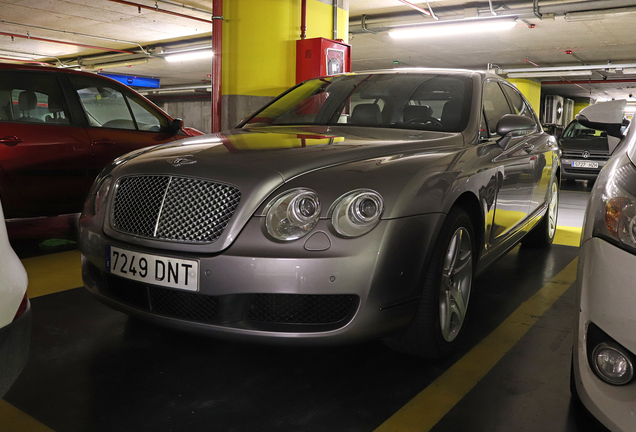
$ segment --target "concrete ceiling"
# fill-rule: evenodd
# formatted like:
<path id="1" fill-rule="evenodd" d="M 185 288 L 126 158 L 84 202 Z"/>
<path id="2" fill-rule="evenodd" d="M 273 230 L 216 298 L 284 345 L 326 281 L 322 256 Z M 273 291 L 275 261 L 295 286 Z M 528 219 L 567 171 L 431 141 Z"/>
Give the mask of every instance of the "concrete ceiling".
<path id="1" fill-rule="evenodd" d="M 539 13 L 543 13 L 543 19 L 537 18 L 532 11 L 533 2 L 526 0 L 493 1 L 493 8 L 500 16 L 522 11 L 515 27 L 511 30 L 489 34 L 422 39 L 396 40 L 390 37 L 387 30 L 392 27 L 435 22 L 432 18 L 423 15 L 397 0 L 349 0 L 350 18 L 350 42 L 353 47 L 353 70 L 391 68 L 397 66 L 446 67 L 485 69 L 489 63 L 505 69 L 531 66 L 531 62 L 543 67 L 568 65 L 636 63 L 636 34 L 633 30 L 636 19 L 636 1 L 629 2 L 617 0 L 586 1 L 574 0 L 539 0 Z M 104 68 L 104 72 L 123 73 L 160 77 L 163 86 L 195 85 L 210 80 L 211 63 L 209 59 L 181 64 L 168 64 L 160 53 L 161 48 L 174 51 L 185 47 L 210 45 L 212 24 L 106 0 L 0 0 L 0 57 L 37 61 L 58 59 L 67 64 L 76 64 L 78 57 L 83 64 L 127 61 L 148 63 Z M 636 74 L 628 75 L 609 67 L 590 76 L 566 77 L 576 85 L 556 77 L 542 79 L 557 83 L 546 87 L 550 93 L 599 99 L 624 98 L 636 93 Z M 491 15 L 488 1 L 439 0 L 428 2 L 440 21 Z M 184 14 L 194 18 L 211 20 L 212 0 L 159 0 L 156 4 L 160 9 Z M 631 6 L 627 14 L 594 12 L 584 21 L 569 22 L 564 17 L 564 12 L 613 8 Z M 367 15 L 367 27 L 376 33 L 363 32 L 360 24 L 362 15 Z M 155 7 L 155 0 L 130 0 L 135 3 Z M 151 58 L 141 54 L 138 44 L 151 51 Z M 426 2 L 413 0 L 417 6 L 428 9 Z M 131 54 L 113 52 L 106 49 L 136 52 Z M 49 39 L 67 43 L 56 43 L 37 39 Z M 617 77 L 621 82 L 610 82 Z M 72 43 L 94 47 L 77 46 Z"/>
<path id="2" fill-rule="evenodd" d="M 210 79 L 211 61 L 207 60 L 188 62 L 186 66 L 180 63 L 170 64 L 159 54 L 149 58 L 141 52 L 140 45 L 146 49 L 153 48 L 153 53 L 161 52 L 159 47 L 169 50 L 176 50 L 191 46 L 211 46 L 212 24 L 205 22 L 105 0 L 0 0 L 0 57 L 31 60 L 59 60 L 71 66 L 79 56 L 84 64 L 91 64 L 126 61 L 136 63 L 148 61 L 144 64 L 135 64 L 131 66 L 111 67 L 103 66 L 105 72 L 132 74 L 160 77 L 162 85 L 176 85 L 197 83 Z M 181 0 L 177 2 L 160 1 L 155 4 L 159 9 L 178 13 L 205 20 L 211 20 L 211 0 Z M 141 0 L 132 2 L 154 7 L 155 1 Z M 135 52 L 131 55 L 106 49 Z M 71 45 L 75 43 L 104 49 Z M 40 39 L 55 40 L 57 43 Z"/>
<path id="3" fill-rule="evenodd" d="M 573 65 L 594 65 L 636 63 L 636 33 L 633 28 L 636 21 L 636 2 L 585 1 L 538 1 L 539 11 L 549 11 L 540 19 L 533 14 L 533 1 L 492 1 L 493 8 L 498 15 L 513 15 L 522 12 L 515 27 L 510 30 L 480 34 L 396 40 L 390 37 L 387 30 L 399 26 L 435 22 L 432 18 L 421 14 L 396 0 L 350 0 L 350 42 L 353 46 L 353 70 L 388 68 L 399 66 L 428 67 L 456 67 L 474 69 L 486 69 L 488 64 L 495 64 L 503 69 L 533 67 L 532 63 L 543 67 Z M 627 81 L 636 78 L 636 74 L 627 75 L 608 67 L 589 76 L 569 76 L 564 79 L 558 77 L 542 78 L 543 82 L 563 82 L 543 87 L 551 93 L 599 99 L 626 98 L 632 93 L 636 95 L 636 82 Z M 488 1 L 469 1 L 442 0 L 428 2 L 440 21 L 475 17 L 477 10 L 480 18 L 492 16 Z M 567 11 L 576 11 L 584 21 L 567 21 L 564 16 Z M 363 32 L 360 23 L 362 14 L 366 14 L 367 29 L 377 33 Z M 417 6 L 428 10 L 427 2 L 411 1 Z M 599 12 L 609 6 L 613 8 L 611 13 Z M 610 82 L 617 77 L 621 82 Z M 597 11 L 589 14 L 583 10 Z M 568 80 L 577 84 L 568 84 Z"/>

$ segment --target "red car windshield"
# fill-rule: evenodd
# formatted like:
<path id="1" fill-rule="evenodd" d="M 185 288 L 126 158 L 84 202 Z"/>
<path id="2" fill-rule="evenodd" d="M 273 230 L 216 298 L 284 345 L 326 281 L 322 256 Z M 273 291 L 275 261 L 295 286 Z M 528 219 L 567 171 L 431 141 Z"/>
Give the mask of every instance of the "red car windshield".
<path id="1" fill-rule="evenodd" d="M 459 132 L 465 128 L 468 120 L 472 95 L 472 83 L 468 77 L 451 75 L 390 73 L 392 74 L 360 74 L 321 78 L 304 82 L 279 97 L 246 122 L 243 127 L 258 127 L 268 125 L 347 125 L 372 127 L 417 129 L 450 132 Z"/>

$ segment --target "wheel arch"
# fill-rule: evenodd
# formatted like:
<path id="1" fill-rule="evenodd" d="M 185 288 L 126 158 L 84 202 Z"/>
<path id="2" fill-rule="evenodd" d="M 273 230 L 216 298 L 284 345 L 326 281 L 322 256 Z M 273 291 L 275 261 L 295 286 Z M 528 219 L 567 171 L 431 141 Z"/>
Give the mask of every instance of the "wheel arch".
<path id="1" fill-rule="evenodd" d="M 484 217 L 478 198 L 471 192 L 467 191 L 460 195 L 455 201 L 451 207 L 451 211 L 454 208 L 460 208 L 467 213 L 473 223 L 473 230 L 476 237 L 474 244 L 475 249 L 474 254 L 476 260 L 478 259 L 484 246 L 485 227 L 484 222 Z"/>

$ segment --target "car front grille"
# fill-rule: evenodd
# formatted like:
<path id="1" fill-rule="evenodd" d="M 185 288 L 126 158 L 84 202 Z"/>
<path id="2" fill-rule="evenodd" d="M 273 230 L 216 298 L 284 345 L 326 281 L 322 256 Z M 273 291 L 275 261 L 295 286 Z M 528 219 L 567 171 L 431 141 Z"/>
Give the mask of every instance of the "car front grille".
<path id="1" fill-rule="evenodd" d="M 238 189 L 229 185 L 194 178 L 167 176 L 130 176 L 119 179 L 117 183 L 111 220 L 113 229 L 120 232 L 160 240 L 198 244 L 214 242 L 220 237 L 238 206 L 241 196 Z"/>
<path id="2" fill-rule="evenodd" d="M 588 151 L 588 156 L 586 159 L 584 156 L 584 150 L 575 151 L 567 150 L 562 150 L 562 158 L 593 160 L 596 161 L 605 161 L 609 159 L 609 153 L 606 151 Z"/>
<path id="3" fill-rule="evenodd" d="M 102 288 L 102 292 L 108 296 L 127 305 L 158 315 L 205 323 L 212 323 L 216 322 L 218 310 L 218 298 L 189 292 L 172 290 L 140 283 L 106 274 L 106 286 Z"/>
<path id="4" fill-rule="evenodd" d="M 355 296 L 351 295 L 313 295 L 291 294 L 256 294 L 248 310 L 247 319 L 251 321 L 274 323 L 299 324 L 326 324 L 339 322 L 348 316 L 354 304 Z"/>
<path id="5" fill-rule="evenodd" d="M 598 175 L 600 172 L 600 168 L 595 169 L 593 168 L 575 168 L 567 167 L 563 167 L 565 173 L 572 174 L 579 174 Z"/>

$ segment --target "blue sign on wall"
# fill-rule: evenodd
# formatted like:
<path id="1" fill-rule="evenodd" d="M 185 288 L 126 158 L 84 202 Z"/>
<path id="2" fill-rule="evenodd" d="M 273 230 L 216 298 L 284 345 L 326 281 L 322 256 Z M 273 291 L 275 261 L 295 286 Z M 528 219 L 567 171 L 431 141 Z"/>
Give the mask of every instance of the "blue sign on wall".
<path id="1" fill-rule="evenodd" d="M 156 88 L 160 88 L 160 78 L 153 78 L 137 76 L 133 76 L 116 74 L 104 73 L 100 72 L 99 74 L 116 80 L 126 85 L 134 87 Z"/>

